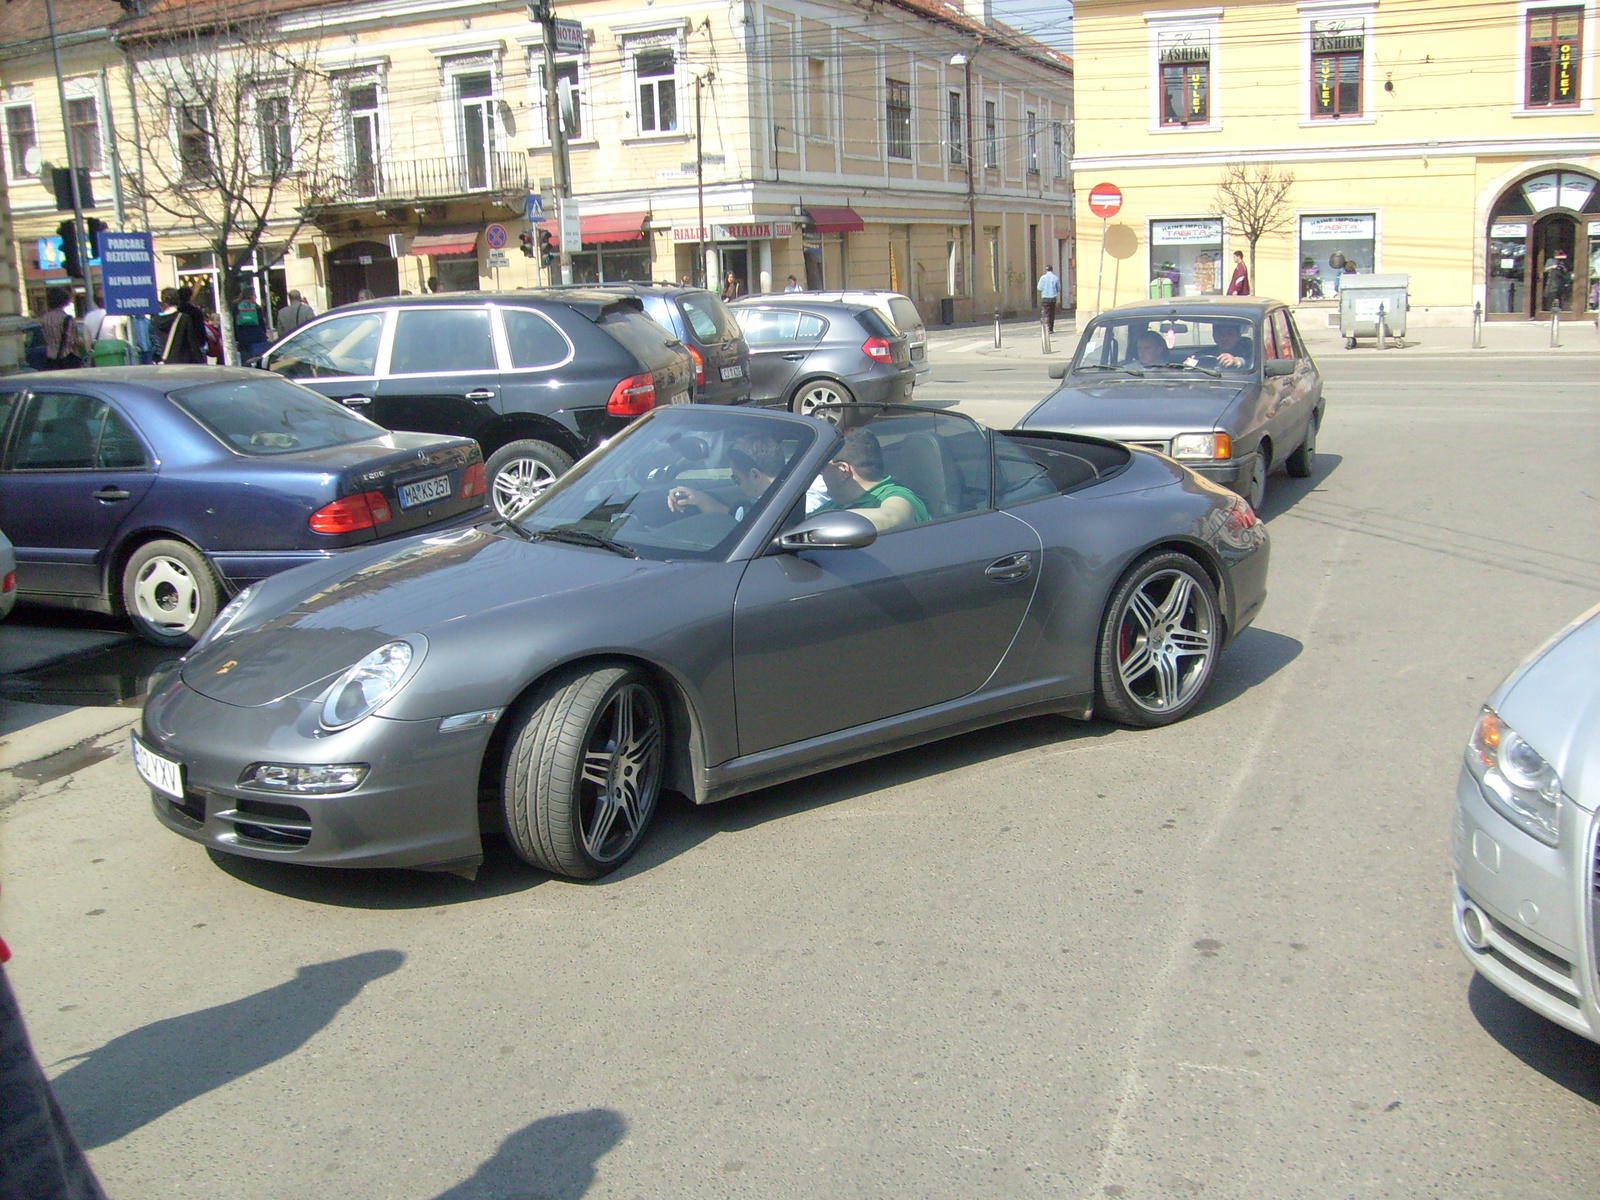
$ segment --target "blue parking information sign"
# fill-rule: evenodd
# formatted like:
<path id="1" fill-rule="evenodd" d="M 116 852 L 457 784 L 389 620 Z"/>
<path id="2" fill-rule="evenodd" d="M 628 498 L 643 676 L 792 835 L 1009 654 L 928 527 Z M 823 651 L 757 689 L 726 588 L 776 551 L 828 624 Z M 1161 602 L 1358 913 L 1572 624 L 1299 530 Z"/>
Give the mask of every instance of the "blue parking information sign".
<path id="1" fill-rule="evenodd" d="M 125 233 L 106 231 L 100 234 L 102 280 L 105 310 L 109 313 L 155 314 L 159 309 L 151 234 L 144 232 Z"/>

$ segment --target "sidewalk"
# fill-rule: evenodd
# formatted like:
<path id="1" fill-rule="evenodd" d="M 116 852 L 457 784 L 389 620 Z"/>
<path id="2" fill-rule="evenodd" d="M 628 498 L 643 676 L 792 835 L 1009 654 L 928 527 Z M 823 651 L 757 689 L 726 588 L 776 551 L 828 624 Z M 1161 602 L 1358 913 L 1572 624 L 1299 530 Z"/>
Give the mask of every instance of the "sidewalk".
<path id="1" fill-rule="evenodd" d="M 1403 344 L 1380 351 L 1372 339 L 1362 339 L 1356 348 L 1348 351 L 1337 329 L 1302 323 L 1299 328 L 1313 357 L 1395 355 L 1411 358 L 1443 357 L 1562 356 L 1600 356 L 1600 334 L 1591 318 L 1562 324 L 1560 348 L 1549 347 L 1549 323 L 1485 323 L 1483 330 L 1483 349 L 1472 349 L 1470 327 L 1425 327 L 1409 329 Z M 1068 361 L 1077 344 L 1079 331 L 1088 318 L 1058 317 L 1049 355 L 1043 352 L 1038 319 L 1001 321 L 1002 348 L 993 348 L 993 322 L 927 328 L 929 351 L 937 356 L 974 354 L 1024 360 Z"/>

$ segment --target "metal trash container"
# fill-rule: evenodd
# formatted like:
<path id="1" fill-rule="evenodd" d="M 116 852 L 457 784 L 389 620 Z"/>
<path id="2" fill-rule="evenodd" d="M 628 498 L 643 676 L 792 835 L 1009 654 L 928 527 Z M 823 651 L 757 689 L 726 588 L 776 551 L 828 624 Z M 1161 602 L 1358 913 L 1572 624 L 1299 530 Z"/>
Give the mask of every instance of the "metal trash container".
<path id="1" fill-rule="evenodd" d="M 1354 348 L 1359 337 L 1376 338 L 1378 334 L 1378 319 L 1381 306 L 1388 335 L 1399 339 L 1405 335 L 1408 306 L 1409 275 L 1401 274 L 1345 274 L 1339 279 L 1340 333 L 1346 340 L 1346 348 Z"/>
<path id="2" fill-rule="evenodd" d="M 939 300 L 940 308 L 940 323 L 946 326 L 954 325 L 954 307 L 953 298 L 944 297 Z"/>

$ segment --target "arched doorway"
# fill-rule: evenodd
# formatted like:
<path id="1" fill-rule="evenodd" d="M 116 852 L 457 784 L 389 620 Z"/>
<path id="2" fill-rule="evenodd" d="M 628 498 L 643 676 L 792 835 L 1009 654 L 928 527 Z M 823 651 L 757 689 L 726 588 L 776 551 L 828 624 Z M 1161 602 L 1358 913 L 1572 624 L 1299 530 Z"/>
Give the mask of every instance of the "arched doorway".
<path id="1" fill-rule="evenodd" d="M 1579 315 L 1597 308 L 1596 288 L 1600 286 L 1600 180 L 1586 172 L 1560 169 L 1545 171 L 1516 182 L 1502 194 L 1492 210 L 1487 235 L 1488 318 L 1507 320 L 1547 318 L 1558 304 L 1564 315 Z"/>
<path id="2" fill-rule="evenodd" d="M 354 302 L 362 289 L 369 290 L 376 298 L 398 295 L 400 289 L 397 263 L 387 245 L 374 242 L 355 242 L 338 247 L 327 254 L 330 305 L 337 306 Z"/>

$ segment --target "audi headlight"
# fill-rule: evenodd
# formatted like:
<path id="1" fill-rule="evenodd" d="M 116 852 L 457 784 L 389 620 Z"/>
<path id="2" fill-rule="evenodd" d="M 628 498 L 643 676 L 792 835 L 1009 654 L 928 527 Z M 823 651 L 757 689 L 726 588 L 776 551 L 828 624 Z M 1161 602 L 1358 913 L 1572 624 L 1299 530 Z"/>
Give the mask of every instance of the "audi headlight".
<path id="1" fill-rule="evenodd" d="M 1478 782 L 1487 801 L 1504 817 L 1546 845 L 1556 846 L 1559 840 L 1559 820 L 1563 797 L 1562 783 L 1554 769 L 1535 750 L 1490 709 L 1485 707 L 1471 736 L 1465 763 Z"/>
<path id="2" fill-rule="evenodd" d="M 365 718 L 390 698 L 403 684 L 415 659 L 420 659 L 420 652 L 408 641 L 393 641 L 377 648 L 341 675 L 326 694 L 322 707 L 321 724 L 327 730 L 343 729 Z"/>
<path id="3" fill-rule="evenodd" d="M 1221 432 L 1179 434 L 1172 440 L 1172 458 L 1179 459 L 1227 460 L 1232 454 L 1230 435 Z"/>
<path id="4" fill-rule="evenodd" d="M 193 653 L 225 636 L 252 600 L 258 585 L 252 584 L 241 591 L 220 610 L 197 643 L 188 653 Z"/>

